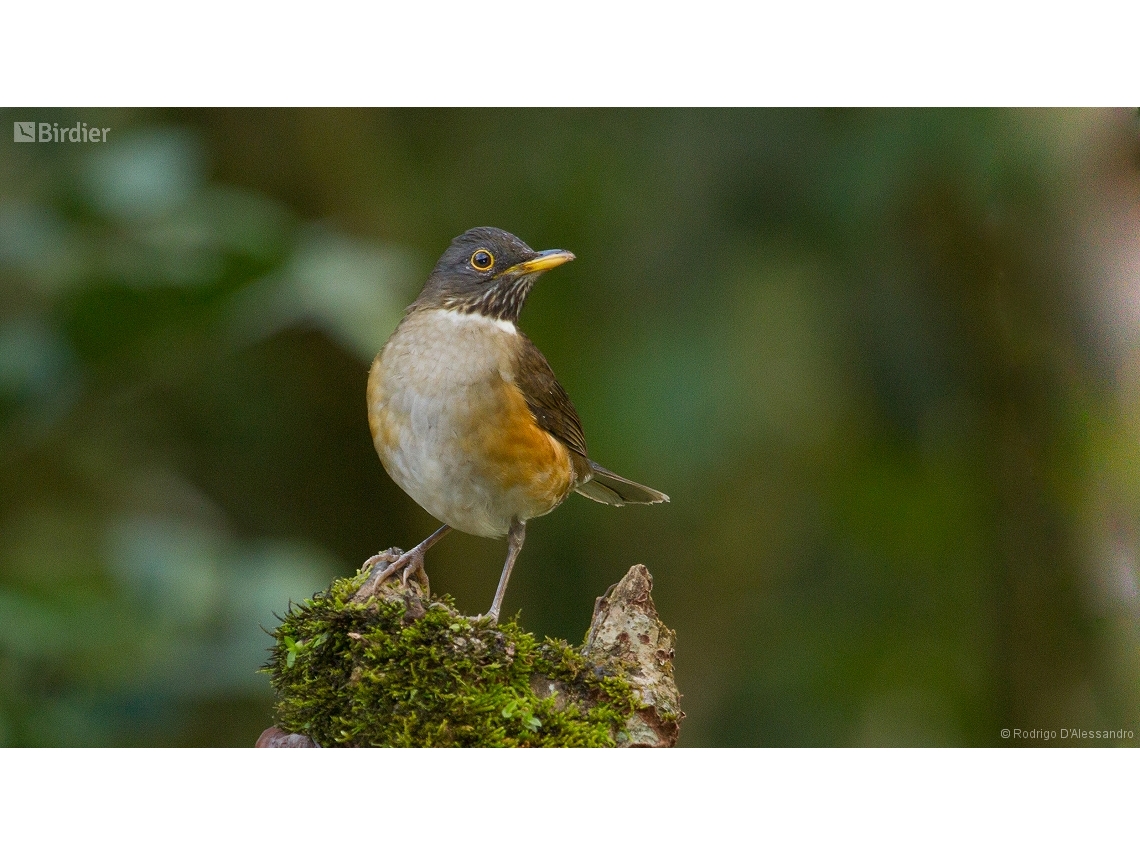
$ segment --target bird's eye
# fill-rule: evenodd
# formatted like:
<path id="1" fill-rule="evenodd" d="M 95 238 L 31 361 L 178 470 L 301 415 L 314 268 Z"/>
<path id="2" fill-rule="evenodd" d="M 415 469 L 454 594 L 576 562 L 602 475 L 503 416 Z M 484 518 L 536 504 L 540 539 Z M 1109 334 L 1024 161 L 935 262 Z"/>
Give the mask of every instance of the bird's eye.
<path id="1" fill-rule="evenodd" d="M 471 255 L 470 263 L 477 271 L 486 271 L 491 269 L 494 263 L 494 257 L 490 252 L 484 249 L 479 249 Z"/>

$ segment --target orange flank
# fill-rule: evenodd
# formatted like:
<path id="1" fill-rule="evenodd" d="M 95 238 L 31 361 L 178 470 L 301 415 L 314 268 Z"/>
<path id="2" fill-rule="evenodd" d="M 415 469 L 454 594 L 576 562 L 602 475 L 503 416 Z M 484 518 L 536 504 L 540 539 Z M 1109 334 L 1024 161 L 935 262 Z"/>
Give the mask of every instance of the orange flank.
<path id="1" fill-rule="evenodd" d="M 504 382 L 501 389 L 487 399 L 500 402 L 501 408 L 496 417 L 475 425 L 465 445 L 478 443 L 478 450 L 474 457 L 486 467 L 487 474 L 503 491 L 520 490 L 536 506 L 551 510 L 567 497 L 574 485 L 574 471 L 568 450 L 563 444 L 538 425 L 522 394 L 513 383 Z"/>

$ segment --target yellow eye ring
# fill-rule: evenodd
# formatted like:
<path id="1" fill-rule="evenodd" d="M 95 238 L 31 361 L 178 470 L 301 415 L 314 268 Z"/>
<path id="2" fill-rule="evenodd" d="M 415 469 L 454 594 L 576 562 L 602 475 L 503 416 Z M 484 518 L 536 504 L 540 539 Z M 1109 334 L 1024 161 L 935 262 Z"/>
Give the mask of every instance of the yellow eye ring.
<path id="1" fill-rule="evenodd" d="M 479 271 L 484 272 L 490 270 L 494 264 L 494 257 L 492 253 L 485 249 L 479 249 L 474 252 L 470 259 L 470 263 L 473 268 Z"/>

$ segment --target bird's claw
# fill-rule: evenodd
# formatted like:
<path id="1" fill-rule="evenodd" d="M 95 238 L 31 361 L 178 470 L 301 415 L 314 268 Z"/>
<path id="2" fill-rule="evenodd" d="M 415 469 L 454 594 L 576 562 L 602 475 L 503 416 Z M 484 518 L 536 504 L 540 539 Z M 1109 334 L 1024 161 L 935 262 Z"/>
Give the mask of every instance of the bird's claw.
<path id="1" fill-rule="evenodd" d="M 395 562 L 403 553 L 399 548 L 392 547 L 367 559 L 362 566 L 359 573 L 372 573 L 376 566 L 383 563 L 389 565 Z"/>
<path id="2" fill-rule="evenodd" d="M 369 558 L 362 566 L 360 573 L 369 573 L 368 577 L 353 597 L 353 601 L 362 602 L 375 594 L 386 580 L 399 573 L 402 586 L 407 587 L 409 580 L 414 578 L 422 590 L 424 597 L 430 593 L 429 582 L 424 566 L 422 553 L 414 549 L 406 553 L 398 548 L 393 547 Z"/>
<path id="3" fill-rule="evenodd" d="M 410 558 L 401 575 L 401 582 L 406 587 L 410 579 L 414 577 L 426 595 L 429 590 L 429 582 L 424 565 L 422 554 L 417 558 Z"/>

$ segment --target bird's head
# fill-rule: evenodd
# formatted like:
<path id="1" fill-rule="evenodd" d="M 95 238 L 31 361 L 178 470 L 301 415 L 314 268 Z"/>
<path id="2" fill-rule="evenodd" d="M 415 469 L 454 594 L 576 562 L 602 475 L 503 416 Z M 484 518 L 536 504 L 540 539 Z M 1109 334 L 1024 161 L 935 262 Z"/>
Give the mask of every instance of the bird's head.
<path id="1" fill-rule="evenodd" d="M 564 250 L 535 251 L 514 235 L 496 228 L 480 227 L 471 229 L 454 239 L 437 263 L 413 308 L 442 308 L 471 313 L 478 313 L 497 320 L 516 322 L 527 296 L 537 277 L 546 271 L 576 258 L 573 254 Z"/>

